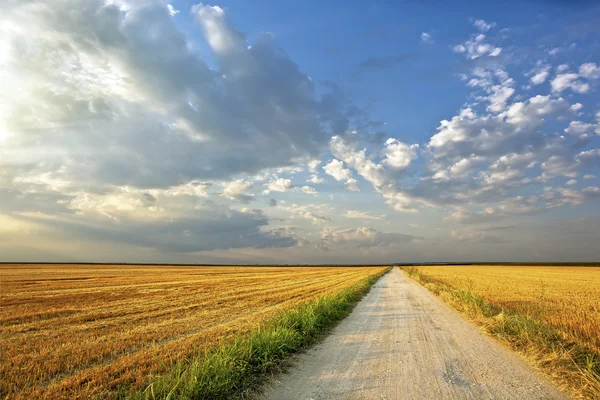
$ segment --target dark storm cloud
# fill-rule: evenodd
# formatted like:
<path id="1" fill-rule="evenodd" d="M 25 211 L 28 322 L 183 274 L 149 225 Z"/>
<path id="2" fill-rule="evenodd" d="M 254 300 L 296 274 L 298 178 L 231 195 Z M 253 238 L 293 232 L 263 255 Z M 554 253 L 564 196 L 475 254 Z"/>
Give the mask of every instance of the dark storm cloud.
<path id="1" fill-rule="evenodd" d="M 259 210 L 240 212 L 206 201 L 203 205 L 184 217 L 169 218 L 147 221 L 141 221 L 124 218 L 117 221 L 94 217 L 51 219 L 39 216 L 18 216 L 20 220 L 39 223 L 51 228 L 55 234 L 66 238 L 73 237 L 95 240 L 126 243 L 137 246 L 151 248 L 166 252 L 183 253 L 239 248 L 261 248 L 288 247 L 296 245 L 296 240 L 280 232 L 260 229 L 268 225 L 269 219 Z"/>

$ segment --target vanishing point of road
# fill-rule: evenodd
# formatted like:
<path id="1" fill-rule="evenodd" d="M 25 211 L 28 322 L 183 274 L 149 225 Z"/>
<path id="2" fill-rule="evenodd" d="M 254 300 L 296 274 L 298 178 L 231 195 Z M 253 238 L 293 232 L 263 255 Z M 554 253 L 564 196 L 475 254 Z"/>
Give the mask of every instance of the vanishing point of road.
<path id="1" fill-rule="evenodd" d="M 544 399 L 566 399 L 563 395 L 509 350 L 485 336 L 474 326 L 444 304 L 426 289 L 395 268 L 377 282 L 366 297 L 359 303 L 349 317 L 340 323 L 325 340 L 297 357 L 287 373 L 274 379 L 266 387 L 261 398 L 274 400 L 367 399 L 516 399 L 521 400 Z"/>

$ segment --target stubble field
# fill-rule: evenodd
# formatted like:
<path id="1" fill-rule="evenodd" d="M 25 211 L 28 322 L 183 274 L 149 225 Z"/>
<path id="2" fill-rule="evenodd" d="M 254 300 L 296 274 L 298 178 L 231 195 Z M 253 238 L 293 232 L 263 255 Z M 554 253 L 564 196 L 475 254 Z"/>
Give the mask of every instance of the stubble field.
<path id="1" fill-rule="evenodd" d="M 476 322 L 486 331 L 525 355 L 531 362 L 549 375 L 555 383 L 570 392 L 574 398 L 600 399 L 600 267 L 518 266 L 489 266 L 439 266 L 403 267 L 405 271 L 458 310 Z"/>
<path id="2" fill-rule="evenodd" d="M 115 397 L 120 389 L 143 389 L 151 379 L 172 363 L 217 345 L 227 339 L 253 331 L 261 322 L 288 308 L 324 295 L 337 293 L 382 272 L 384 268 L 362 267 L 199 267 L 52 265 L 7 265 L 0 265 L 1 291 L 0 324 L 2 331 L 0 369 L 0 397 L 10 399 Z"/>

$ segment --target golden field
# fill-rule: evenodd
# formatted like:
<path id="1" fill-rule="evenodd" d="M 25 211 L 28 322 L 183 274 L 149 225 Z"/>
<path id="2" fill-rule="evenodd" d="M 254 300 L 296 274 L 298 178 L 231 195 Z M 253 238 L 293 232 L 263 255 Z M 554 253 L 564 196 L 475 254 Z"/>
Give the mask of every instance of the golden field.
<path id="1" fill-rule="evenodd" d="M 571 392 L 574 397 L 591 398 L 600 398 L 600 297 L 600 267 L 518 266 L 431 266 L 402 268 L 443 299 L 478 322 L 488 332 L 521 351 L 536 365 L 546 372 L 554 381 Z"/>
<path id="2" fill-rule="evenodd" d="M 222 267 L 58 265 L 7 265 L 0 265 L 1 293 L 0 322 L 2 329 L 0 368 L 0 397 L 10 399 L 115 397 L 119 388 L 144 388 L 153 376 L 162 372 L 165 366 L 215 345 L 227 338 L 252 331 L 263 321 L 287 308 L 323 295 L 336 293 L 384 270 L 386 268 L 360 267 Z"/>

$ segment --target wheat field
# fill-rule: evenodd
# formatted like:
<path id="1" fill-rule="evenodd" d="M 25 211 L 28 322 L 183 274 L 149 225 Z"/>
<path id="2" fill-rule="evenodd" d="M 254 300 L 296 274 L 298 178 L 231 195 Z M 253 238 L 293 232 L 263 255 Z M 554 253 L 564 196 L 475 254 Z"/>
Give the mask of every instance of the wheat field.
<path id="1" fill-rule="evenodd" d="M 447 302 L 476 321 L 488 332 L 506 342 L 512 347 L 523 352 L 533 363 L 542 369 L 559 385 L 570 391 L 574 398 L 600 398 L 600 267 L 554 266 L 431 266 L 402 268 Z"/>
<path id="2" fill-rule="evenodd" d="M 323 295 L 336 293 L 384 270 L 371 267 L 220 267 L 57 265 L 7 265 L 0 265 L 1 291 L 0 324 L 2 328 L 0 371 L 0 397 L 10 399 L 55 398 L 115 398 L 121 392 L 143 388 L 156 375 L 173 363 L 209 348 L 234 335 L 242 335 L 255 329 L 264 320 L 287 308 Z"/>
<path id="3" fill-rule="evenodd" d="M 593 344 L 600 355 L 600 267 L 584 267 L 490 266 L 457 266 L 447 267 L 430 266 L 419 268 L 422 272 L 431 278 L 452 286 L 466 288 L 491 303 L 524 315 L 528 315 L 543 319 L 546 323 L 559 328 L 575 340 L 589 344 Z"/>

